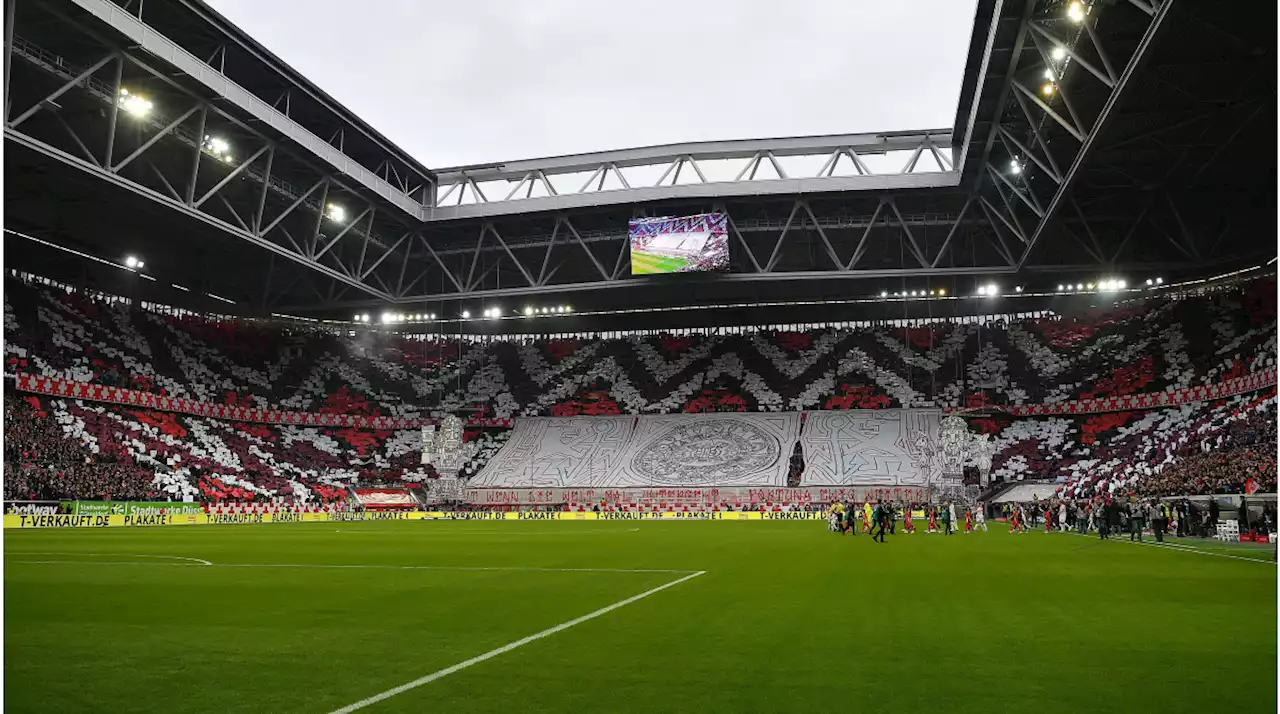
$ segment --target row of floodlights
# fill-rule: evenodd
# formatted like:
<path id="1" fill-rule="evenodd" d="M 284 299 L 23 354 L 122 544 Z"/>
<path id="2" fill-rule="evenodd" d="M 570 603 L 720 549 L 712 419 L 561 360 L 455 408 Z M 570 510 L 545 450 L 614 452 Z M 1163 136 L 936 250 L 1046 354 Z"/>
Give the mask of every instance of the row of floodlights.
<path id="1" fill-rule="evenodd" d="M 437 316 L 433 313 L 424 313 L 414 314 L 394 313 L 384 312 L 380 317 L 381 324 L 391 324 L 407 322 L 417 322 L 435 320 Z M 369 323 L 371 320 L 371 316 L 365 312 L 354 316 L 354 322 Z"/>
<path id="2" fill-rule="evenodd" d="M 523 314 L 526 317 L 532 317 L 538 315 L 572 313 L 572 307 L 567 305 L 562 306 L 536 308 L 531 306 L 524 307 Z"/>
<path id="3" fill-rule="evenodd" d="M 1058 90 L 1058 82 L 1061 75 L 1061 69 L 1051 66 L 1045 69 L 1044 74 L 1045 82 L 1041 88 L 1041 92 L 1046 98 L 1054 96 Z M 1065 13 L 1067 19 L 1076 24 L 1082 24 L 1091 10 L 1089 6 L 1079 0 L 1074 0 L 1067 5 Z M 1069 54 L 1066 48 L 1056 44 L 1050 51 L 1050 56 L 1053 62 L 1063 62 Z M 1021 173 L 1022 167 L 1015 156 L 1010 168 L 1011 173 L 1016 174 Z"/>
<path id="4" fill-rule="evenodd" d="M 1128 283 L 1122 279 L 1104 279 L 1096 282 L 1078 283 L 1073 285 L 1069 283 L 1057 285 L 1057 293 L 1086 292 L 1113 292 L 1128 289 Z M 1146 279 L 1146 286 L 1151 287 L 1163 284 L 1163 278 Z"/>
<path id="5" fill-rule="evenodd" d="M 982 285 L 977 287 L 976 292 L 977 296 L 986 297 L 998 297 L 1001 293 L 1001 288 L 998 284 L 990 283 L 992 284 Z M 1019 285 L 1014 287 L 1014 293 L 1020 293 L 1023 291 L 1023 287 Z"/>
<path id="6" fill-rule="evenodd" d="M 541 307 L 525 306 L 522 311 L 515 313 L 528 317 L 533 317 L 541 315 L 560 314 L 572 313 L 572 306 L 564 305 L 558 306 L 545 306 Z M 500 319 L 504 314 L 502 307 L 492 307 L 486 309 L 483 313 L 484 317 L 490 319 Z M 469 313 L 465 312 L 461 315 L 465 318 L 469 317 Z"/>
<path id="7" fill-rule="evenodd" d="M 912 298 L 945 297 L 947 293 L 944 289 L 902 291 L 890 293 L 887 291 L 882 291 L 879 297 L 884 298 L 892 297 L 897 298 Z M 994 297 L 999 295 L 1001 291 L 1000 286 L 993 284 L 979 286 L 976 291 L 977 296 Z M 1017 286 L 1013 289 L 1018 293 L 1022 292 L 1022 286 Z"/>
<path id="8" fill-rule="evenodd" d="M 143 95 L 131 91 L 127 88 L 121 88 L 118 106 L 128 114 L 136 118 L 141 119 L 149 115 L 153 107 L 153 103 Z M 211 135 L 204 135 L 201 146 L 205 152 L 226 163 L 233 164 L 235 160 L 230 142 L 222 137 Z M 334 203 L 327 203 L 325 207 L 325 216 L 331 220 L 340 223 L 345 222 L 347 215 L 344 208 Z"/>
<path id="9" fill-rule="evenodd" d="M 1097 282 L 1058 285 L 1057 291 L 1060 295 L 1075 292 L 1112 292 L 1127 289 L 1127 282 L 1122 279 L 1105 279 Z M 930 290 L 884 291 L 880 293 L 880 298 L 913 298 L 944 297 L 948 294 L 944 288 Z M 431 321 L 436 319 L 435 313 L 407 314 L 383 313 L 381 322 L 385 324 L 408 322 Z M 539 307 L 527 306 L 519 313 L 526 317 L 535 317 L 540 315 L 573 313 L 572 306 Z M 1000 296 L 1003 290 L 998 284 L 991 283 L 976 287 L 975 296 L 991 298 Z M 501 319 L 504 313 L 502 307 L 488 307 L 481 313 L 485 319 Z M 1146 279 L 1146 286 L 1151 287 L 1163 285 L 1163 278 Z M 359 314 L 354 317 L 356 322 L 368 323 L 370 318 L 369 314 Z M 460 313 L 461 319 L 471 319 L 470 311 L 465 310 Z M 1013 286 L 1014 294 L 1021 294 L 1024 289 L 1021 285 Z M 142 267 L 140 260 L 135 267 Z"/>
<path id="10" fill-rule="evenodd" d="M 380 324 L 392 324 L 435 321 L 438 316 L 434 313 L 417 313 L 411 314 L 384 312 L 380 317 Z M 551 314 L 564 314 L 573 312 L 573 307 L 566 305 L 536 308 L 531 306 L 526 306 L 521 314 L 528 317 Z M 504 316 L 503 309 L 499 307 L 489 307 L 482 312 L 482 316 L 487 319 L 498 319 Z M 359 323 L 371 323 L 372 317 L 367 313 L 359 313 L 353 316 L 353 321 Z M 464 310 L 459 315 L 463 320 L 472 318 L 470 310 Z M 136 267 L 142 267 L 140 261 Z"/>
<path id="11" fill-rule="evenodd" d="M 892 297 L 896 298 L 917 297 L 945 297 L 946 293 L 945 289 L 936 289 L 932 290 L 927 290 L 897 291 L 890 293 L 887 291 L 882 291 L 879 297 L 884 298 Z"/>

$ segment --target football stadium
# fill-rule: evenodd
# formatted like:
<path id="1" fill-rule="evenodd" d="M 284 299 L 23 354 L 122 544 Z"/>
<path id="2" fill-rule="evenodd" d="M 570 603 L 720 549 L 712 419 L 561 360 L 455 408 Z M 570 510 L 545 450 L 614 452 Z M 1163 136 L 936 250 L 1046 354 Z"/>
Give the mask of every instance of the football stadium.
<path id="1" fill-rule="evenodd" d="M 881 132 L 696 141 L 445 167 L 409 153 L 202 0 L 7 0 L 5 5 L 3 707 L 8 712 L 805 712 L 832 709 L 917 712 L 1275 712 L 1277 707 L 1276 10 L 1189 0 L 971 0 L 971 21 L 957 27 L 959 100 L 946 127 L 897 126 Z M 762 102 L 790 101 L 798 113 L 822 98 L 762 82 Z"/>

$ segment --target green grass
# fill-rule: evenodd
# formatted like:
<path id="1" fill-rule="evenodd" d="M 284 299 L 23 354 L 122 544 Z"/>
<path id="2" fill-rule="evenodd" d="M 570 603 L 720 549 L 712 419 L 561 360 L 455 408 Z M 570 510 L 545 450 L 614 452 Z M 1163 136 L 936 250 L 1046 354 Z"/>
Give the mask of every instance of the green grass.
<path id="1" fill-rule="evenodd" d="M 676 272 L 688 264 L 689 260 L 684 258 L 669 257 L 632 250 L 631 255 L 631 269 L 633 275 L 667 273 Z"/>
<path id="2" fill-rule="evenodd" d="M 681 577 L 680 573 L 208 567 L 200 565 L 114 565 L 84 561 L 140 562 L 140 554 L 200 558 L 220 565 L 259 563 L 703 570 L 706 574 L 367 708 L 370 713 L 441 711 L 490 712 L 748 712 L 854 710 L 917 712 L 1274 712 L 1276 708 L 1276 566 L 1270 564 L 1056 534 L 1009 535 L 994 523 L 991 534 L 895 536 L 885 544 L 827 533 L 822 522 L 469 522 L 318 524 L 5 532 L 5 710 L 11 712 L 328 712 Z M 22 555 L 33 551 L 99 555 Z M 82 561 L 38 565 L 24 560 Z"/>

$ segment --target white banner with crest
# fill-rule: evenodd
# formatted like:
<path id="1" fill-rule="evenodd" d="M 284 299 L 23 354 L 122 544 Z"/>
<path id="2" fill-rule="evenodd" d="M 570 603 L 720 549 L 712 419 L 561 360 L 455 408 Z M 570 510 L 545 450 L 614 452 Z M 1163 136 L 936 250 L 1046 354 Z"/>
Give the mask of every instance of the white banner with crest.
<path id="1" fill-rule="evenodd" d="M 925 487 L 936 481 L 942 470 L 939 437 L 941 412 L 933 410 L 855 410 L 807 412 L 801 441 L 805 462 L 805 471 L 801 486 L 866 486 L 875 485 Z"/>
<path id="2" fill-rule="evenodd" d="M 534 417 L 517 419 L 512 435 L 502 448 L 468 484 L 468 488 L 567 488 L 603 485 L 620 461 L 623 451 L 631 439 L 636 421 L 636 416 L 607 416 L 603 417 Z"/>
<path id="3" fill-rule="evenodd" d="M 612 487 L 684 487 L 785 486 L 791 456 L 800 430 L 801 416 L 799 412 L 784 413 L 724 413 L 641 416 L 626 452 L 604 482 L 594 485 Z"/>

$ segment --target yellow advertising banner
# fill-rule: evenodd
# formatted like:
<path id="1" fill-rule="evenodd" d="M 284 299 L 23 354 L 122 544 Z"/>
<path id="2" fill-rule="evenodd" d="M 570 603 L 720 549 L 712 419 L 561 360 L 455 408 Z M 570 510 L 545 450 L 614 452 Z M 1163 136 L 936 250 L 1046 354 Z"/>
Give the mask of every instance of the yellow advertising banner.
<path id="1" fill-rule="evenodd" d="M 736 512 L 730 511 L 708 512 L 621 512 L 465 511 L 455 512 L 433 511 L 392 511 L 388 512 L 306 513 L 276 513 L 108 514 L 81 515 L 61 514 L 8 514 L 3 516 L 3 529 L 142 527 L 195 525 L 247 525 L 277 523 L 449 520 L 509 520 L 532 521 L 568 520 L 582 521 L 609 520 L 642 521 L 696 521 L 825 520 L 825 514 L 818 512 Z"/>

